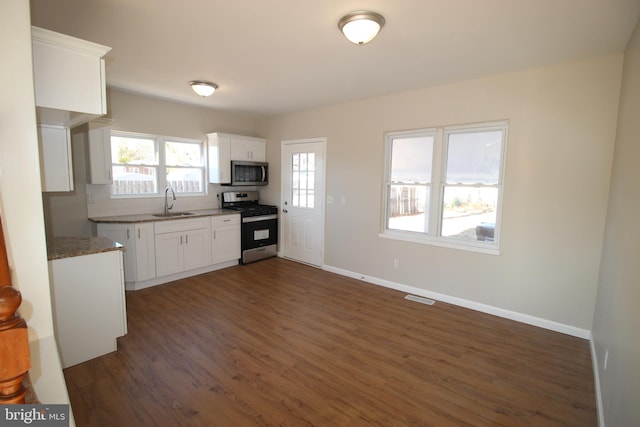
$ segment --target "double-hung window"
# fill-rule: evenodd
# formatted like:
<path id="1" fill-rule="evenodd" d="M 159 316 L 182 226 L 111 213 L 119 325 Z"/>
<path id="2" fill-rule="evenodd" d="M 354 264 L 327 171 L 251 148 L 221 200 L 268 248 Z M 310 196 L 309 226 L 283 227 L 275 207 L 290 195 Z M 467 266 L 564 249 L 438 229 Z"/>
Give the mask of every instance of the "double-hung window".
<path id="1" fill-rule="evenodd" d="M 112 131 L 110 140 L 111 144 L 113 181 L 111 193 L 114 197 L 123 196 L 151 196 L 160 194 L 166 187 L 170 187 L 178 194 L 205 194 L 205 185 L 204 146 L 202 141 L 174 138 L 152 135 L 136 134 Z"/>
<path id="2" fill-rule="evenodd" d="M 500 211 L 502 197 L 507 126 L 507 122 L 499 122 L 464 126 L 435 128 L 416 131 L 390 132 L 386 134 L 385 219 L 382 237 L 387 237 L 492 253 L 497 253 L 499 248 L 500 222 Z"/>

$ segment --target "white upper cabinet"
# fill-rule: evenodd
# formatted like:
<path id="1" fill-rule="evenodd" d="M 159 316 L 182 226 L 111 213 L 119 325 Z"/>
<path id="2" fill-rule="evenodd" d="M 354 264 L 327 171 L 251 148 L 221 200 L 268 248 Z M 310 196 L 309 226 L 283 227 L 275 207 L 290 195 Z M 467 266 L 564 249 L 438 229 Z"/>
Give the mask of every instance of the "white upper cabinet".
<path id="1" fill-rule="evenodd" d="M 73 174 L 71 148 L 69 129 L 63 126 L 53 125 L 46 125 L 38 124 L 38 138 L 40 153 L 41 169 L 42 191 L 47 192 L 68 192 L 73 191 Z"/>
<path id="2" fill-rule="evenodd" d="M 220 133 L 207 133 L 208 143 L 209 177 L 209 183 L 223 184 L 227 184 L 231 183 L 231 161 L 236 160 L 262 162 L 266 162 L 266 140 L 262 138 Z"/>
<path id="3" fill-rule="evenodd" d="M 258 138 L 240 137 L 230 138 L 230 146 L 231 160 L 239 160 L 261 162 L 266 162 L 266 140 Z"/>
<path id="4" fill-rule="evenodd" d="M 56 124 L 72 127 L 107 113 L 105 69 L 104 56 L 111 48 L 37 27 L 32 27 L 32 40 L 35 98 L 39 123 Z"/>
<path id="5" fill-rule="evenodd" d="M 111 125 L 111 120 L 103 119 L 98 119 L 77 127 L 72 130 L 72 139 L 79 142 L 86 147 L 87 159 L 87 183 L 92 184 L 112 184 L 112 163 L 110 137 Z"/>

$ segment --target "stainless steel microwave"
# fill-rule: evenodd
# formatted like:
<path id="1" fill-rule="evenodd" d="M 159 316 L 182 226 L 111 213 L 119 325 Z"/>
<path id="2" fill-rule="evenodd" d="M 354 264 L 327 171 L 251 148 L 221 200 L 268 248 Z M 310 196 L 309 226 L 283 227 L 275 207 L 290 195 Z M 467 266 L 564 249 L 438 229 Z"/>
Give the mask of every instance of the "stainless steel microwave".
<path id="1" fill-rule="evenodd" d="M 231 161 L 231 183 L 227 185 L 236 186 L 251 186 L 268 185 L 268 163 L 264 162 L 240 161 Z"/>

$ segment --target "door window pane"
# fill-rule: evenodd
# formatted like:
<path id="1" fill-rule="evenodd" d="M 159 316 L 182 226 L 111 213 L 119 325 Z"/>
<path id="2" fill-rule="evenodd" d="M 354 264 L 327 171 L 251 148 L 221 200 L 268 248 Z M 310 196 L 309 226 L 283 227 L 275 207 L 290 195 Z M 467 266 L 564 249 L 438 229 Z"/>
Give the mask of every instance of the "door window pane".
<path id="1" fill-rule="evenodd" d="M 292 158 L 292 171 L 291 169 L 292 179 L 291 198 L 293 207 L 306 208 L 315 208 L 315 153 L 293 153 Z"/>

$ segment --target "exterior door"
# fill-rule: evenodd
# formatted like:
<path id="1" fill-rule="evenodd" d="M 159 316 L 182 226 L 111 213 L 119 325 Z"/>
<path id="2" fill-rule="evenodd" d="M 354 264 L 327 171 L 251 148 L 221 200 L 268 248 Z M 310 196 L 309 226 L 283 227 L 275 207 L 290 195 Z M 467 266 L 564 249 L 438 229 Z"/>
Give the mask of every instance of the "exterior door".
<path id="1" fill-rule="evenodd" d="M 282 226 L 281 239 L 281 252 L 283 257 L 317 266 L 323 266 L 324 238 L 325 161 L 326 138 L 310 139 L 286 141 L 282 141 L 282 179 L 281 222 Z"/>

